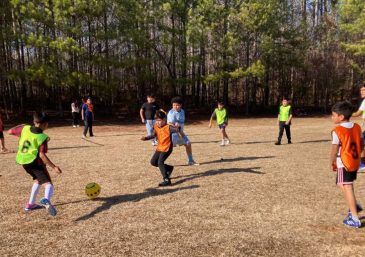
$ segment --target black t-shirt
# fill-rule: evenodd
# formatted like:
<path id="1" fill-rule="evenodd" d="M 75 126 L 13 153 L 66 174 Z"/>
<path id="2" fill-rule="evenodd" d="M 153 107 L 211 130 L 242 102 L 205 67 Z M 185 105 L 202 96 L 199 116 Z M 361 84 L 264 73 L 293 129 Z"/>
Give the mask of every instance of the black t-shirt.
<path id="1" fill-rule="evenodd" d="M 160 109 L 159 105 L 154 102 L 155 103 L 149 103 L 147 102 L 143 104 L 141 108 L 142 109 L 144 110 L 145 119 L 148 120 L 154 120 L 154 115 L 155 117 L 156 111 L 158 111 Z"/>

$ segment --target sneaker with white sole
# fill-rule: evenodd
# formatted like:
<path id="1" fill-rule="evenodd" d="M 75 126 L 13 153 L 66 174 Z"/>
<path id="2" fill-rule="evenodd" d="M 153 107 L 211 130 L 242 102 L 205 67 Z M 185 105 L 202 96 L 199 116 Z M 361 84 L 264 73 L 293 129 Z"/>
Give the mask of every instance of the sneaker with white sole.
<path id="1" fill-rule="evenodd" d="M 350 227 L 356 228 L 360 228 L 361 226 L 361 221 L 359 219 L 355 219 L 351 216 L 353 215 L 348 215 L 346 219 L 344 221 L 343 219 L 343 224 Z"/>
<path id="2" fill-rule="evenodd" d="M 56 216 L 57 212 L 57 210 L 55 208 L 48 199 L 44 198 L 43 197 L 40 201 L 40 204 L 45 207 L 49 215 L 54 216 Z"/>
<path id="3" fill-rule="evenodd" d="M 358 213 L 362 211 L 363 211 L 363 209 L 361 205 L 357 203 L 356 204 L 356 209 Z M 351 212 L 349 208 L 348 211 L 348 215 L 351 215 Z"/>
<path id="4" fill-rule="evenodd" d="M 190 166 L 199 166 L 200 164 L 194 161 L 189 161 L 188 164 Z"/>
<path id="5" fill-rule="evenodd" d="M 31 204 L 27 203 L 24 209 L 25 212 L 28 212 L 42 208 L 43 207 L 37 204 Z"/>
<path id="6" fill-rule="evenodd" d="M 222 140 L 220 144 L 220 146 L 225 146 L 225 140 Z"/>
<path id="7" fill-rule="evenodd" d="M 228 145 L 232 142 L 228 139 L 225 139 L 225 144 Z"/>

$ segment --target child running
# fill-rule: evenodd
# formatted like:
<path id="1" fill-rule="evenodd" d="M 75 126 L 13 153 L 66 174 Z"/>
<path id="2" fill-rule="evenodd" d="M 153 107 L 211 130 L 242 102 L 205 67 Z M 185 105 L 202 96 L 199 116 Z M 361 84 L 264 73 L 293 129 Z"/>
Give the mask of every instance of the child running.
<path id="1" fill-rule="evenodd" d="M 174 167 L 164 163 L 171 154 L 173 150 L 173 145 L 171 137 L 172 133 L 181 134 L 182 137 L 184 133 L 179 132 L 180 128 L 168 125 L 166 121 L 166 113 L 158 111 L 155 115 L 154 133 L 150 135 L 141 138 L 142 141 L 153 139 L 157 136 L 158 145 L 154 154 L 151 160 L 151 165 L 156 166 L 154 167 L 159 167 L 163 180 L 159 185 L 160 187 L 167 186 L 171 185 L 170 177 Z"/>
<path id="2" fill-rule="evenodd" d="M 359 168 L 361 159 L 360 154 L 364 147 L 360 125 L 349 121 L 352 114 L 353 108 L 350 102 L 344 101 L 335 104 L 332 109 L 332 121 L 337 125 L 332 132 L 332 145 L 330 161 L 333 171 L 337 171 L 336 184 L 340 187 L 344 194 L 347 204 L 349 208 L 347 216 L 343 221 L 344 225 L 357 228 L 361 227 L 361 223 L 358 217 L 358 213 L 362 210 L 361 206 L 357 204 L 355 195 L 353 182 L 356 180 L 357 175 L 357 171 Z"/>
<path id="3" fill-rule="evenodd" d="M 58 173 L 62 173 L 61 169 L 50 161 L 46 154 L 47 152 L 49 137 L 42 132 L 48 128 L 48 116 L 43 113 L 35 113 L 33 118 L 34 122 L 34 126 L 26 125 L 20 125 L 9 130 L 9 134 L 20 137 L 18 145 L 19 145 L 16 157 L 16 162 L 21 165 L 30 176 L 32 176 L 34 182 L 32 188 L 29 200 L 25 207 L 25 211 L 28 212 L 40 208 L 40 206 L 35 203 L 37 195 L 41 186 L 43 185 L 45 189 L 45 197 L 40 200 L 40 204 L 48 211 L 49 215 L 54 216 L 58 213 L 55 208 L 51 203 L 51 198 L 53 194 L 53 185 L 49 174 L 47 170 L 46 165 L 50 166 L 55 171 Z"/>
<path id="4" fill-rule="evenodd" d="M 1 148 L 0 153 L 7 153 L 9 152 L 7 148 L 5 146 L 5 140 L 3 130 L 4 132 L 4 125 L 2 115 L 2 110 L 0 107 L 0 134 Z"/>
<path id="5" fill-rule="evenodd" d="M 212 114 L 210 120 L 209 124 L 209 128 L 213 127 L 212 126 L 212 120 L 216 118 L 217 124 L 221 132 L 222 140 L 220 146 L 224 146 L 229 144 L 230 142 L 230 140 L 226 132 L 226 128 L 228 125 L 228 115 L 227 111 L 224 106 L 224 104 L 222 101 L 218 101 L 217 105 L 219 105 L 217 107 Z"/>

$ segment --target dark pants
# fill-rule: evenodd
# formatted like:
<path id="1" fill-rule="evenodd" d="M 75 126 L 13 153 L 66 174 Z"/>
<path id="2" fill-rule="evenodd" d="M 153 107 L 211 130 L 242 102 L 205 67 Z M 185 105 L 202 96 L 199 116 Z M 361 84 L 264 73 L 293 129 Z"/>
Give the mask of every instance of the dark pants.
<path id="1" fill-rule="evenodd" d="M 89 135 L 92 136 L 93 136 L 92 126 L 93 120 L 92 122 L 92 118 L 85 118 L 84 123 L 85 125 L 83 134 L 85 135 L 83 136 L 86 136 L 89 129 Z"/>
<path id="2" fill-rule="evenodd" d="M 73 121 L 73 125 L 79 125 L 79 113 L 77 112 L 72 112 Z"/>
<path id="3" fill-rule="evenodd" d="M 164 179 L 168 178 L 166 171 L 167 173 L 167 171 L 171 172 L 173 168 L 173 166 L 165 164 L 166 159 L 169 157 L 172 152 L 172 148 L 171 146 L 168 152 L 162 152 L 156 151 L 152 157 L 150 162 L 152 163 L 150 164 L 156 167 L 159 167 L 161 174 Z"/>
<path id="4" fill-rule="evenodd" d="M 285 124 L 285 121 L 280 121 L 279 124 L 279 133 L 278 142 L 282 142 L 281 141 L 283 134 L 285 128 L 286 135 L 289 143 L 290 141 L 291 143 L 291 135 L 290 128 L 290 124 L 288 125 Z"/>

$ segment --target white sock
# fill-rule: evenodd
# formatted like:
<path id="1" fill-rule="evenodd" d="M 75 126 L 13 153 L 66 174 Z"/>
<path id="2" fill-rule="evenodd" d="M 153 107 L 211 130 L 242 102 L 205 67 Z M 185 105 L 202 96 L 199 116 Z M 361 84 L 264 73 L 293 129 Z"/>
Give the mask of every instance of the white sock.
<path id="1" fill-rule="evenodd" d="M 47 184 L 45 187 L 45 198 L 49 200 L 50 202 L 51 200 L 51 198 L 53 194 L 53 185 L 51 184 Z"/>
<path id="2" fill-rule="evenodd" d="M 27 203 L 31 204 L 35 204 L 37 195 L 39 191 L 40 187 L 40 185 L 38 183 L 34 183 L 32 187 L 31 194 L 29 200 L 29 202 Z"/>

